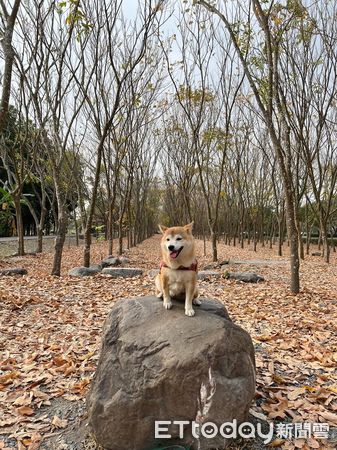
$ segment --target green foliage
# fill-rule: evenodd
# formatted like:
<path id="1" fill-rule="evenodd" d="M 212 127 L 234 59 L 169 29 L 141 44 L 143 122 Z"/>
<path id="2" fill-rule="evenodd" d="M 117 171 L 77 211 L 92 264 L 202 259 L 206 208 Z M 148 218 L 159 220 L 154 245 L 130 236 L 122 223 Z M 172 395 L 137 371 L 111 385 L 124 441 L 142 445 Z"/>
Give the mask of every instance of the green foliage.
<path id="1" fill-rule="evenodd" d="M 264 56 L 262 55 L 252 55 L 249 60 L 251 65 L 255 68 L 261 71 L 264 69 L 266 62 L 266 60 Z"/>
<path id="2" fill-rule="evenodd" d="M 199 104 L 202 102 L 209 102 L 213 101 L 215 97 L 214 93 L 210 90 L 206 89 L 205 90 L 201 89 L 196 89 L 192 90 L 191 87 L 187 87 L 183 85 L 181 85 L 179 91 L 177 95 L 180 100 L 182 101 L 186 100 L 195 104 Z"/>
<path id="3" fill-rule="evenodd" d="M 13 201 L 12 197 L 10 193 L 4 189 L 0 187 L 0 237 L 9 236 L 11 231 L 11 225 L 13 220 L 14 214 L 13 205 Z"/>
<path id="4" fill-rule="evenodd" d="M 66 13 L 65 23 L 70 27 L 76 27 L 77 33 L 76 37 L 79 41 L 83 33 L 86 34 L 90 32 L 93 27 L 85 13 L 82 8 L 81 1 L 79 0 L 69 0 L 63 1 L 58 3 L 58 10 L 60 14 Z"/>
<path id="5" fill-rule="evenodd" d="M 298 34 L 296 38 L 298 43 L 308 43 L 311 39 L 317 28 L 317 23 L 309 14 L 307 9 L 300 0 L 287 0 L 285 5 L 280 2 L 275 3 L 272 8 L 270 14 L 271 26 L 274 36 L 279 42 L 287 38 L 285 32 L 290 31 L 294 31 Z"/>
<path id="6" fill-rule="evenodd" d="M 170 118 L 172 119 L 166 129 L 171 134 L 175 133 L 186 136 L 187 134 L 185 130 L 180 124 L 179 122 L 172 117 Z"/>
<path id="7" fill-rule="evenodd" d="M 205 144 L 215 143 L 217 144 L 219 149 L 221 149 L 224 144 L 225 144 L 227 140 L 231 140 L 232 136 L 229 132 L 227 135 L 225 131 L 218 127 L 214 127 L 216 128 L 210 128 L 204 131 L 202 137 L 202 142 Z"/>
<path id="8" fill-rule="evenodd" d="M 105 231 L 105 226 L 103 225 L 98 225 L 100 226 L 96 226 L 94 227 L 96 232 L 99 233 L 101 233 Z"/>
<path id="9" fill-rule="evenodd" d="M 11 208 L 1 209 L 0 207 L 0 237 L 10 236 L 11 234 L 11 225 L 13 221 L 13 212 L 9 209 Z"/>
<path id="10" fill-rule="evenodd" d="M 0 207 L 1 205 L 3 210 L 7 209 L 7 205 L 13 203 L 13 200 L 11 194 L 3 188 L 0 187 Z"/>

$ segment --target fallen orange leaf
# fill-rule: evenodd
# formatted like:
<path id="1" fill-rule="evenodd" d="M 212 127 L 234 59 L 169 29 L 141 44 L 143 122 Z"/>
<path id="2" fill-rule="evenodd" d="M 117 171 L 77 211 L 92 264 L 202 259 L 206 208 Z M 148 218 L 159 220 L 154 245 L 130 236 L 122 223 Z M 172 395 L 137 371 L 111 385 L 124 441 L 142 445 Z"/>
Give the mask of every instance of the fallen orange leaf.
<path id="1" fill-rule="evenodd" d="M 295 400 L 301 395 L 306 392 L 306 388 L 304 387 L 299 387 L 301 388 L 296 388 L 293 390 L 288 392 L 287 395 L 288 399 L 291 400 Z"/>
<path id="2" fill-rule="evenodd" d="M 18 408 L 17 407 L 17 412 L 21 415 L 25 415 L 29 416 L 33 414 L 34 414 L 34 410 L 31 408 L 27 406 L 23 406 Z"/>
<path id="3" fill-rule="evenodd" d="M 62 419 L 55 415 L 53 418 L 52 423 L 56 428 L 65 428 L 67 426 L 68 422 L 66 419 Z"/>
<path id="4" fill-rule="evenodd" d="M 319 415 L 329 422 L 333 424 L 333 425 L 337 425 L 337 414 L 332 413 L 327 411 L 322 411 L 324 412 L 319 412 Z"/>

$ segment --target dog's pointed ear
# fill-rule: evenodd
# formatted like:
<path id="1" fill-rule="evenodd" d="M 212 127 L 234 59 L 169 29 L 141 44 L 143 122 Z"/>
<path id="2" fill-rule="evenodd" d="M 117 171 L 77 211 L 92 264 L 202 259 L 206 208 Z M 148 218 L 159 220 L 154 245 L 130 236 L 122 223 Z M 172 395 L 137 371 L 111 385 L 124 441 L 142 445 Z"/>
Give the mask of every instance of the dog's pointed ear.
<path id="1" fill-rule="evenodd" d="M 159 230 L 163 235 L 165 232 L 168 228 L 169 227 L 164 226 L 159 224 L 158 226 Z"/>
<path id="2" fill-rule="evenodd" d="M 193 225 L 194 225 L 194 221 L 192 221 L 192 222 L 184 226 L 185 231 L 190 234 L 192 233 Z"/>

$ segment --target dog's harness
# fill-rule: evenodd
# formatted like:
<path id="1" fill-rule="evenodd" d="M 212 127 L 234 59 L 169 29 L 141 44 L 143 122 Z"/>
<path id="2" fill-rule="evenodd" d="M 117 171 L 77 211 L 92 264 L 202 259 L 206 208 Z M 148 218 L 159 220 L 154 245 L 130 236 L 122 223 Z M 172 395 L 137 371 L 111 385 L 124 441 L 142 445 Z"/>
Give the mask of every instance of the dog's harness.
<path id="1" fill-rule="evenodd" d="M 180 266 L 176 269 L 173 269 L 165 264 L 166 263 L 162 260 L 160 263 L 160 269 L 164 267 L 165 268 L 170 268 L 173 270 L 182 270 L 193 271 L 197 272 L 197 270 L 198 264 L 196 259 L 189 267 Z"/>

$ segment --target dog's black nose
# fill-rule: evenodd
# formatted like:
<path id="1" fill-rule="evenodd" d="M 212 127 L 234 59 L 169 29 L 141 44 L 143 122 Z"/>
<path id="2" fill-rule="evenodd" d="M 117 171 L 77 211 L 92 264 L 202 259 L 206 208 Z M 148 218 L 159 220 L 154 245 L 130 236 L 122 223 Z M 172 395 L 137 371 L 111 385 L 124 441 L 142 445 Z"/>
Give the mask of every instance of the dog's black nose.
<path id="1" fill-rule="evenodd" d="M 170 251 L 173 251 L 175 247 L 173 246 L 175 245 L 169 245 L 168 248 Z"/>

